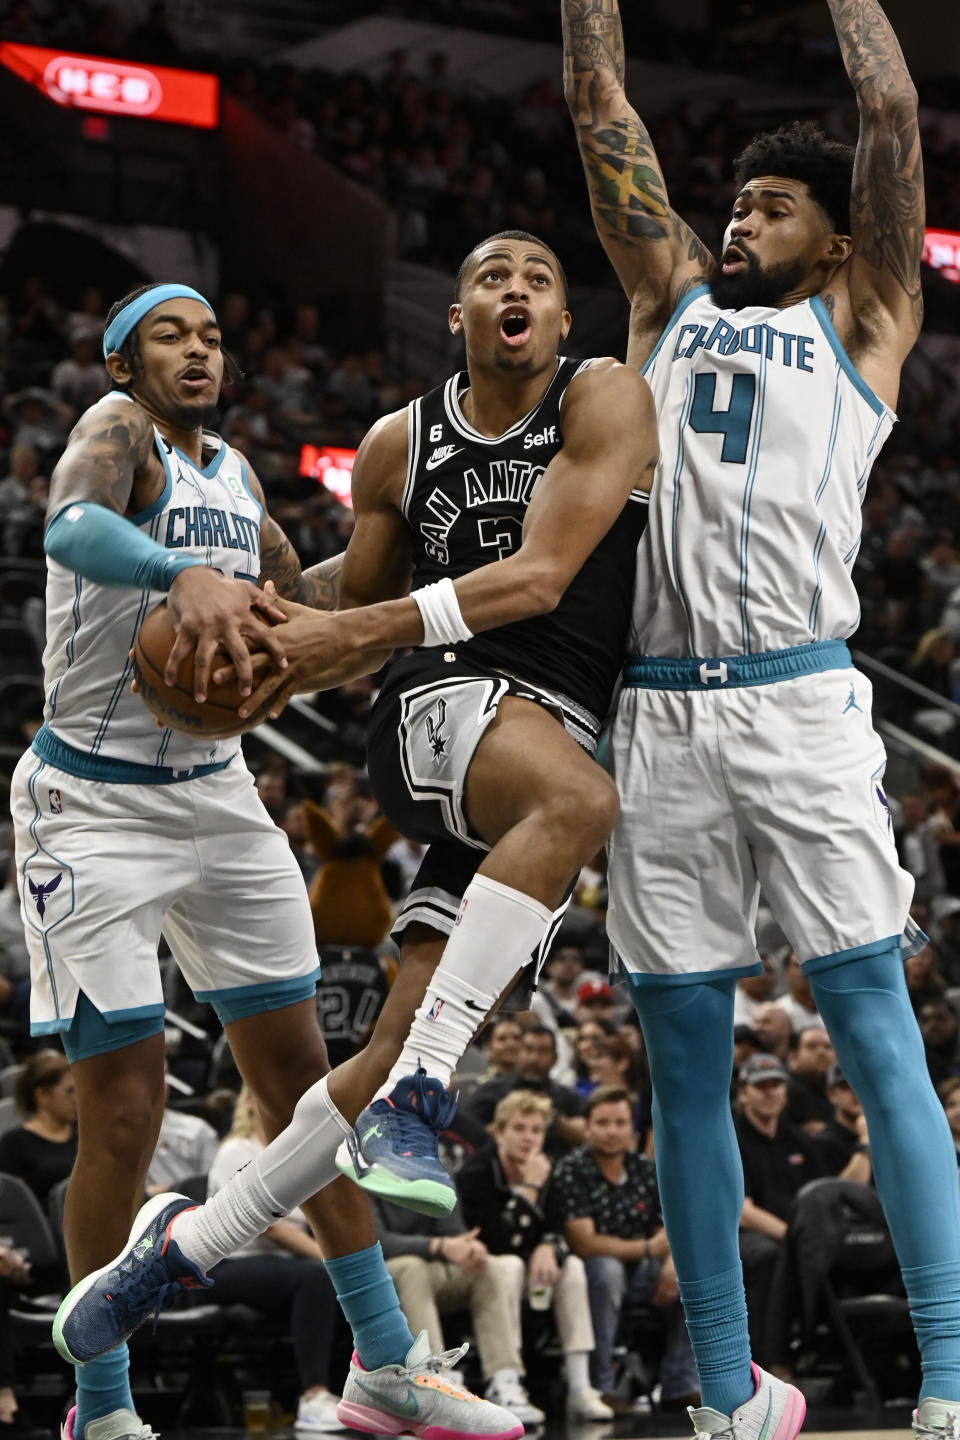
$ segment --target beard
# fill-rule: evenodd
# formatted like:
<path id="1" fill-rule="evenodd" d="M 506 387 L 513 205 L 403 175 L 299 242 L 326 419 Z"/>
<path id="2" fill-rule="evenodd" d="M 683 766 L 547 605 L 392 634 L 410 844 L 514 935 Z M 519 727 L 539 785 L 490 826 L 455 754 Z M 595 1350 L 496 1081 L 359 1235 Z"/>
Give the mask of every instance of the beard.
<path id="1" fill-rule="evenodd" d="M 179 429 L 187 430 L 197 427 L 207 430 L 215 428 L 219 420 L 219 411 L 216 403 L 186 404 L 168 403 L 165 407 L 164 418 Z"/>
<path id="2" fill-rule="evenodd" d="M 766 269 L 762 267 L 754 255 L 738 244 L 746 258 L 746 265 L 734 274 L 725 276 L 719 267 L 710 285 L 712 298 L 720 309 L 743 309 L 749 307 L 775 307 L 803 281 L 806 270 L 800 259 L 782 261 Z"/>

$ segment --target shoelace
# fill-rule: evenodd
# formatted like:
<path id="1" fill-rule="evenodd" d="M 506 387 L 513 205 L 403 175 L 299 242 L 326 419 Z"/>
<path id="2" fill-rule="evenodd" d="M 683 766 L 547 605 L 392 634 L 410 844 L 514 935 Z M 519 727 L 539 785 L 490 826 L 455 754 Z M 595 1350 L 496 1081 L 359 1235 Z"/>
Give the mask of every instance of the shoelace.
<path id="1" fill-rule="evenodd" d="M 162 1255 L 155 1253 L 149 1261 L 138 1263 L 111 1287 L 110 1297 L 114 1307 L 110 1314 L 119 1331 L 127 1327 L 131 1321 L 138 1325 L 152 1310 L 154 1316 L 153 1332 L 156 1332 L 161 1310 L 172 1304 L 182 1287 L 178 1280 L 170 1278 Z"/>
<path id="2" fill-rule="evenodd" d="M 419 1066 L 413 1078 L 416 1111 L 423 1122 L 435 1130 L 443 1130 L 453 1121 L 457 1107 L 457 1098 L 439 1087 L 436 1081 L 431 1088 L 427 1088 L 427 1075 L 423 1066 Z"/>
<path id="3" fill-rule="evenodd" d="M 437 1158 L 437 1144 L 436 1137 L 431 1128 L 427 1128 L 421 1115 L 395 1107 L 390 1111 L 391 1140 L 412 1156 Z"/>
<path id="4" fill-rule="evenodd" d="M 947 1409 L 943 1426 L 927 1427 L 916 1426 L 914 1433 L 916 1440 L 960 1440 L 958 1436 L 958 1413 Z"/>
<path id="5" fill-rule="evenodd" d="M 465 1343 L 458 1347 L 429 1355 L 419 1362 L 412 1366 L 403 1368 L 401 1373 L 409 1377 L 425 1376 L 438 1371 L 455 1369 L 458 1363 L 468 1351 L 469 1344 Z"/>

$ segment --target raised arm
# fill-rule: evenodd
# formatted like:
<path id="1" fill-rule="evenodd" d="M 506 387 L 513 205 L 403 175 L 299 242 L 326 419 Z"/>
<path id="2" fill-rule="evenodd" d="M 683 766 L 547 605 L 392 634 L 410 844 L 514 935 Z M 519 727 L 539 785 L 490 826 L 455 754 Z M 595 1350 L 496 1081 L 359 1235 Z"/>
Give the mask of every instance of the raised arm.
<path id="1" fill-rule="evenodd" d="M 848 267 L 853 320 L 884 347 L 898 366 L 918 336 L 923 316 L 920 273 L 925 217 L 923 175 L 917 111 L 917 94 L 893 30 L 877 0 L 828 0 L 846 70 L 856 92 L 860 121 L 851 197 L 853 253 Z"/>
<path id="2" fill-rule="evenodd" d="M 691 287 L 710 278 L 714 263 L 705 246 L 670 206 L 666 185 L 647 128 L 626 99 L 624 44 L 617 0 L 562 0 L 565 94 L 576 130 L 598 234 L 632 305 L 631 344 L 640 343 L 648 331 L 656 338 L 679 299 Z"/>

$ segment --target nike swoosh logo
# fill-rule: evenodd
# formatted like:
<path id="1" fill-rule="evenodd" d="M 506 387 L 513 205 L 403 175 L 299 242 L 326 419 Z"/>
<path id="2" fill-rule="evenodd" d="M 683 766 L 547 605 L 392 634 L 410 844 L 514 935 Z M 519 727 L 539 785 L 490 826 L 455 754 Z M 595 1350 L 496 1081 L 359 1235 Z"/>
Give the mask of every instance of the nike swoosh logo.
<path id="1" fill-rule="evenodd" d="M 767 1409 L 765 1417 L 757 1438 L 757 1440 L 765 1440 L 770 1424 L 773 1395 L 772 1387 L 768 1387 Z"/>
<path id="2" fill-rule="evenodd" d="M 347 1149 L 357 1177 L 361 1178 L 372 1168 L 364 1162 L 357 1137 L 355 1132 L 351 1132 L 346 1138 Z"/>
<path id="3" fill-rule="evenodd" d="M 431 471 L 447 461 L 462 453 L 465 447 L 462 447 L 451 452 L 450 454 L 442 456 L 438 460 L 431 457 L 425 462 L 425 470 Z"/>
<path id="4" fill-rule="evenodd" d="M 470 1009 L 486 1015 L 487 1007 L 478 1004 L 469 999 L 465 999 L 464 1004 Z"/>
<path id="5" fill-rule="evenodd" d="M 419 1415 L 419 1405 L 414 1391 L 408 1381 L 407 1397 L 404 1401 L 386 1397 L 382 1392 L 368 1388 L 359 1377 L 355 1377 L 355 1382 L 361 1390 L 375 1400 L 378 1409 L 390 1411 L 411 1418 Z"/>

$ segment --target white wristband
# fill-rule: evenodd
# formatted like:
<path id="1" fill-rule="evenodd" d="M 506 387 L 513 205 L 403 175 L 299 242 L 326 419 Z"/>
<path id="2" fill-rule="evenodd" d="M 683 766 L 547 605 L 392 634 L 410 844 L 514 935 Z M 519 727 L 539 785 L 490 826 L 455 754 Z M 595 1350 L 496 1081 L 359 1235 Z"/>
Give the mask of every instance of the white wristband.
<path id="1" fill-rule="evenodd" d="M 461 613 L 453 582 L 449 577 L 411 592 L 411 597 L 419 608 L 424 628 L 424 639 L 420 644 L 425 647 L 451 644 L 473 638 L 473 633 L 467 626 Z"/>

